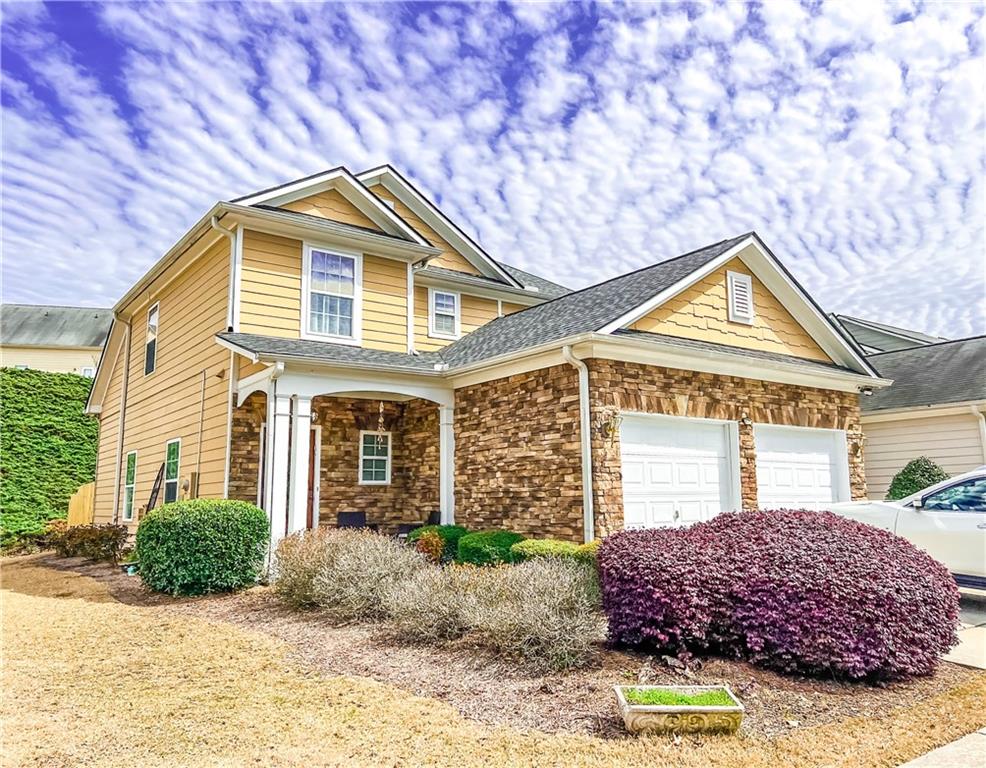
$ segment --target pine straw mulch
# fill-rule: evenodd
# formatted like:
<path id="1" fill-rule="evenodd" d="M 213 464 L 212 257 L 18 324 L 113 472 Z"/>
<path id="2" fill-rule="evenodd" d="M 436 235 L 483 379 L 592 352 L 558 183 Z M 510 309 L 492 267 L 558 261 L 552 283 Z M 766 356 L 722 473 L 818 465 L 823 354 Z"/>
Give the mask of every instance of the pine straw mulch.
<path id="1" fill-rule="evenodd" d="M 986 675 L 946 663 L 932 678 L 880 688 L 786 678 L 725 660 L 713 660 L 689 675 L 642 655 L 606 652 L 587 670 L 555 676 L 526 675 L 518 666 L 465 648 L 441 650 L 393 645 L 373 626 L 332 627 L 314 615 L 295 614 L 281 608 L 263 588 L 232 596 L 180 601 L 147 593 L 138 580 L 106 567 L 37 556 L 4 561 L 4 716 L 10 765 L 144 764 L 221 765 L 419 765 L 452 763 L 460 765 L 540 764 L 581 765 L 894 765 L 986 724 Z M 627 739 L 617 722 L 611 685 L 636 681 L 730 682 L 748 707 L 740 738 Z"/>

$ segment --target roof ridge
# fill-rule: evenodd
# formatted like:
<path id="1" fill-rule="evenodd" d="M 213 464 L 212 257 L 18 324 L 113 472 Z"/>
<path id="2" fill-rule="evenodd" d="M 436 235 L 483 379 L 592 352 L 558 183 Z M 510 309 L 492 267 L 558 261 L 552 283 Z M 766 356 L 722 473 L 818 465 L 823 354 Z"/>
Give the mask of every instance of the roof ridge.
<path id="1" fill-rule="evenodd" d="M 928 343 L 897 350 L 889 350 L 873 353 L 866 356 L 868 358 L 885 355 L 925 350 L 931 347 L 936 347 L 956 343 L 979 340 L 986 340 L 986 333 L 978 335 L 956 339 L 948 339 L 937 342 Z"/>
<path id="2" fill-rule="evenodd" d="M 74 309 L 100 311 L 112 312 L 113 307 L 94 307 L 78 305 L 50 304 L 34 304 L 11 302 L 0 302 L 0 307 L 22 307 L 39 308 Z"/>
<path id="3" fill-rule="evenodd" d="M 929 338 L 936 338 L 940 340 L 944 340 L 942 337 L 916 330 L 877 321 L 833 312 L 831 315 L 840 320 L 846 320 L 850 322 L 865 326 L 874 330 L 881 331 L 887 333 L 893 333 L 910 338 L 917 336 Z M 913 339 L 917 341 L 921 341 L 924 339 Z"/>

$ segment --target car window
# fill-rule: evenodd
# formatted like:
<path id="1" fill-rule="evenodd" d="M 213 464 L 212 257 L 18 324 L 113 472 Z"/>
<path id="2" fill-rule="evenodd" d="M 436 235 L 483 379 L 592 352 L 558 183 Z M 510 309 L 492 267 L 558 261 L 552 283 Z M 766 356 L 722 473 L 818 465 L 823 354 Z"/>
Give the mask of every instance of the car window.
<path id="1" fill-rule="evenodd" d="M 965 481 L 928 495 L 923 501 L 924 508 L 931 510 L 986 512 L 986 478 L 979 478 Z"/>

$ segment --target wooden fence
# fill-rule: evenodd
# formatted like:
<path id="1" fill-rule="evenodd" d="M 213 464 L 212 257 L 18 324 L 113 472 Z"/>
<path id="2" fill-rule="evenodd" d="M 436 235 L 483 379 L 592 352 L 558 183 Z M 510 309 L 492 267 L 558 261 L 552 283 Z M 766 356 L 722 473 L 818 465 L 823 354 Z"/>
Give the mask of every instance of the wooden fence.
<path id="1" fill-rule="evenodd" d="M 94 518 L 94 500 L 95 482 L 90 482 L 79 487 L 69 500 L 68 515 L 67 522 L 69 526 L 87 525 L 92 523 Z"/>

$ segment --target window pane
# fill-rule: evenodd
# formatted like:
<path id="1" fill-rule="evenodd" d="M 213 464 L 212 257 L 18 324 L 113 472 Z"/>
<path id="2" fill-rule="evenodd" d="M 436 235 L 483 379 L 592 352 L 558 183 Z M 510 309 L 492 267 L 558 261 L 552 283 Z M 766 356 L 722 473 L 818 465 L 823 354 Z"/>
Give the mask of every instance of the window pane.
<path id="1" fill-rule="evenodd" d="M 313 250 L 311 257 L 311 289 L 315 291 L 352 296 L 354 295 L 355 277 L 355 259 L 348 257 Z"/>
<path id="2" fill-rule="evenodd" d="M 434 304 L 436 313 L 455 314 L 455 309 L 456 297 L 454 294 L 434 293 Z"/>
<path id="3" fill-rule="evenodd" d="M 166 456 L 166 466 L 165 475 L 166 479 L 172 480 L 177 479 L 178 475 L 180 452 L 180 446 L 178 442 L 172 442 L 167 445 Z"/>
<path id="4" fill-rule="evenodd" d="M 148 334 L 157 333 L 159 318 L 159 309 L 157 305 L 150 310 L 148 317 Z"/>
<path id="5" fill-rule="evenodd" d="M 436 314 L 434 320 L 434 327 L 436 332 L 451 335 L 455 333 L 455 317 L 450 315 Z"/>
<path id="6" fill-rule="evenodd" d="M 135 478 L 136 458 L 136 453 L 130 453 L 127 457 L 126 475 L 125 483 L 129 485 L 134 483 Z"/>
<path id="7" fill-rule="evenodd" d="M 176 501 L 178 496 L 178 485 L 177 481 L 169 481 L 165 483 L 164 494 L 164 503 L 170 503 Z"/>
<path id="8" fill-rule="evenodd" d="M 932 494 L 925 501 L 924 508 L 932 510 L 981 512 L 986 510 L 986 478 L 976 480 L 970 480 Z"/>
<path id="9" fill-rule="evenodd" d="M 125 489 L 124 502 L 124 515 L 125 519 L 132 519 L 132 515 L 134 492 L 134 487 L 128 487 Z"/>
<path id="10" fill-rule="evenodd" d="M 316 293 L 311 293 L 310 327 L 312 332 L 316 333 L 352 337 L 352 323 L 353 299 L 339 297 Z"/>
<path id="11" fill-rule="evenodd" d="M 145 349 L 145 375 L 154 371 L 156 362 L 156 340 L 152 339 L 147 342 Z"/>

